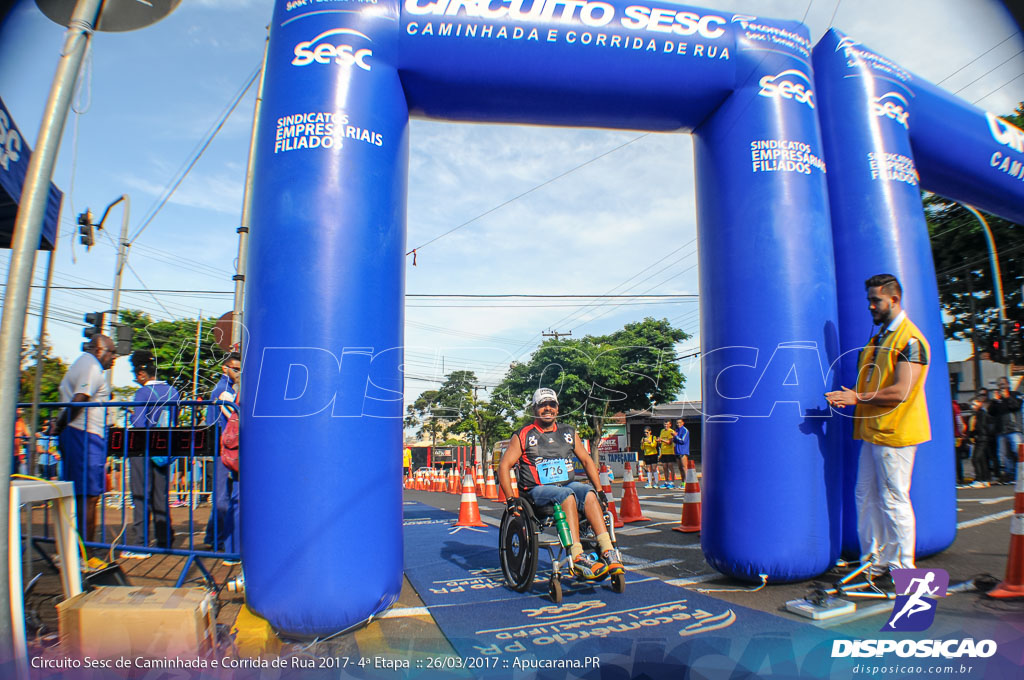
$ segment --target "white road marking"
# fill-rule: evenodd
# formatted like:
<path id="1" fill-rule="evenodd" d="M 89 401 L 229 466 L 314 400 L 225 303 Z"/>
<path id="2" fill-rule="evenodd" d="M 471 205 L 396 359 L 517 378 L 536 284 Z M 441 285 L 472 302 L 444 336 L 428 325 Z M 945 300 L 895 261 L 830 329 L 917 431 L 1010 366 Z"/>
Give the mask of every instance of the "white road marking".
<path id="1" fill-rule="evenodd" d="M 428 608 L 424 607 L 406 607 L 402 608 L 396 608 L 390 609 L 375 618 L 381 619 L 410 617 L 421 616 L 430 616 Z"/>
<path id="2" fill-rule="evenodd" d="M 970 528 L 1009 517 L 1015 514 L 1012 509 L 989 515 L 957 523 L 957 529 Z"/>
<path id="3" fill-rule="evenodd" d="M 716 572 L 714 573 L 706 574 L 693 577 L 674 579 L 663 581 L 667 584 L 680 587 L 684 587 L 689 585 L 701 583 L 712 580 L 722 575 Z"/>

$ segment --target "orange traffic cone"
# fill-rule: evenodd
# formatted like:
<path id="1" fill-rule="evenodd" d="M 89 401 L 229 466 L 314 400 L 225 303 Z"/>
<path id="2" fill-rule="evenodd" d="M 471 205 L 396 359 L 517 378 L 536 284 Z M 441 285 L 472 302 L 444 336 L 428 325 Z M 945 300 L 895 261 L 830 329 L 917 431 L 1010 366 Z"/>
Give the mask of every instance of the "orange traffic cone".
<path id="1" fill-rule="evenodd" d="M 451 494 L 456 494 L 461 493 L 459 481 L 460 482 L 461 477 L 459 471 L 453 467 L 449 475 L 447 487 L 447 492 Z"/>
<path id="2" fill-rule="evenodd" d="M 498 500 L 498 495 L 492 466 L 487 468 L 487 473 L 484 498 L 488 500 Z"/>
<path id="3" fill-rule="evenodd" d="M 479 465 L 475 469 L 475 491 L 478 497 L 485 497 L 485 482 L 482 469 Z"/>
<path id="4" fill-rule="evenodd" d="M 517 479 L 517 475 L 514 473 L 511 477 L 511 485 L 512 489 L 513 497 L 518 498 L 520 495 L 518 489 Z"/>
<path id="5" fill-rule="evenodd" d="M 1017 598 L 1024 597 L 1024 443 L 1018 446 L 1018 462 L 1016 468 L 1016 475 L 1014 515 L 1011 521 L 1010 532 L 1011 533 L 1007 574 L 1005 580 L 986 594 L 990 597 L 999 598 Z"/>
<path id="6" fill-rule="evenodd" d="M 477 527 L 487 527 L 481 520 L 477 498 L 474 488 L 473 479 L 468 472 L 463 480 L 460 506 L 459 519 L 454 526 Z"/>
<path id="7" fill-rule="evenodd" d="M 621 518 L 624 523 L 628 523 L 640 521 L 650 521 L 648 517 L 643 516 L 635 486 L 635 483 L 629 462 L 626 462 L 623 481 L 623 494 Z"/>
<path id="8" fill-rule="evenodd" d="M 608 499 L 608 505 L 614 529 L 624 526 L 624 522 L 619 518 L 616 510 L 614 494 L 611 484 L 607 466 L 602 462 L 599 474 L 600 481 L 602 488 Z"/>
<path id="9" fill-rule="evenodd" d="M 694 462 L 688 459 L 687 465 L 680 525 L 673 530 L 685 533 L 699 532 L 701 528 L 701 493 Z"/>

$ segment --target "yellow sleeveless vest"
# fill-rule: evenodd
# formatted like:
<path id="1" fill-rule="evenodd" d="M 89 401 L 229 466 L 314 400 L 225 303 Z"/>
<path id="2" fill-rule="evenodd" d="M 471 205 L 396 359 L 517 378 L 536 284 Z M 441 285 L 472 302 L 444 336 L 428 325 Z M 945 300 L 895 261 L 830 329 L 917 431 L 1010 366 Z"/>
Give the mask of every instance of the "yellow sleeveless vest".
<path id="1" fill-rule="evenodd" d="M 928 368 L 925 364 L 917 381 L 911 388 L 908 398 L 896 406 L 879 406 L 866 403 L 857 404 L 855 412 L 854 437 L 877 445 L 900 447 L 919 444 L 931 440 L 929 419 L 924 390 Z M 916 338 L 925 350 L 930 364 L 931 358 L 930 348 L 921 331 L 905 316 L 900 325 L 887 335 L 879 348 L 876 337 L 861 352 L 858 364 L 858 379 L 856 391 L 860 393 L 870 393 L 894 383 L 898 354 L 911 338 Z"/>

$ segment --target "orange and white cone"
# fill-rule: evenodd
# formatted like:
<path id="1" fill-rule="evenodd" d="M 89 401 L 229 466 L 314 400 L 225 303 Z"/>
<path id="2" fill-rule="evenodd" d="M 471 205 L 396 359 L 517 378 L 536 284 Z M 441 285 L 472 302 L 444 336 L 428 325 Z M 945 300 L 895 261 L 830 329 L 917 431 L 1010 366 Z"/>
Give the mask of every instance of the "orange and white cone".
<path id="1" fill-rule="evenodd" d="M 701 493 L 694 462 L 688 459 L 687 465 L 680 525 L 672 530 L 687 533 L 699 532 L 701 528 Z"/>
<path id="2" fill-rule="evenodd" d="M 488 500 L 498 500 L 498 495 L 494 475 L 493 468 L 489 466 L 487 469 L 487 473 L 484 498 Z"/>
<path id="3" fill-rule="evenodd" d="M 629 462 L 626 462 L 623 481 L 623 494 L 621 518 L 622 522 L 627 523 L 642 521 L 650 521 L 650 519 L 644 516 L 640 507 L 638 495 L 636 491 L 634 479 Z"/>
<path id="4" fill-rule="evenodd" d="M 463 486 L 460 505 L 459 519 L 454 526 L 475 527 L 485 527 L 488 526 L 481 521 L 477 497 L 474 489 L 474 485 L 472 475 L 467 473 L 463 480 Z"/>
<path id="5" fill-rule="evenodd" d="M 1007 567 L 1007 574 L 1005 580 L 987 593 L 989 597 L 1004 599 L 1024 597 L 1024 443 L 1018 446 L 1018 460 L 1016 468 L 1016 474 L 1014 514 L 1011 519 L 1009 557 Z"/>
<path id="6" fill-rule="evenodd" d="M 479 465 L 475 468 L 475 490 L 478 497 L 485 497 L 485 482 L 482 469 Z"/>
<path id="7" fill-rule="evenodd" d="M 517 479 L 517 475 L 513 474 L 511 477 L 511 485 L 512 489 L 513 497 L 517 498 L 520 496 L 518 488 Z"/>
<path id="8" fill-rule="evenodd" d="M 602 462 L 599 474 L 600 481 L 602 488 L 608 499 L 608 505 L 614 529 L 624 526 L 624 522 L 620 519 L 616 510 L 614 493 L 611 484 L 607 466 Z"/>

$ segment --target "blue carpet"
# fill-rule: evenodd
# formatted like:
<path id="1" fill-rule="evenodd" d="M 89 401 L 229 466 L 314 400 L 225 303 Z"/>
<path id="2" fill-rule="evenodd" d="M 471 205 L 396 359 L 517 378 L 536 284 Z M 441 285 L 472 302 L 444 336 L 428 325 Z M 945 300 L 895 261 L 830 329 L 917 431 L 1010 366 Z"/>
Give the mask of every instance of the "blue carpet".
<path id="1" fill-rule="evenodd" d="M 497 528 L 454 528 L 455 515 L 420 503 L 405 504 L 405 573 L 439 626 L 466 663 L 482 664 L 472 671 L 475 676 L 520 677 L 526 671 L 536 677 L 623 678 L 684 678 L 684 669 L 691 668 L 726 678 L 764 678 L 829 677 L 831 634 L 816 627 L 722 601 L 656 580 L 628 574 L 625 593 L 614 593 L 608 580 L 595 584 L 578 584 L 563 578 L 564 600 L 557 606 L 546 597 L 546 570 L 551 568 L 543 550 L 538 580 L 532 592 L 518 594 L 505 585 L 499 565 Z"/>

